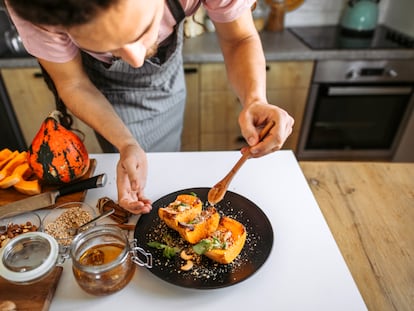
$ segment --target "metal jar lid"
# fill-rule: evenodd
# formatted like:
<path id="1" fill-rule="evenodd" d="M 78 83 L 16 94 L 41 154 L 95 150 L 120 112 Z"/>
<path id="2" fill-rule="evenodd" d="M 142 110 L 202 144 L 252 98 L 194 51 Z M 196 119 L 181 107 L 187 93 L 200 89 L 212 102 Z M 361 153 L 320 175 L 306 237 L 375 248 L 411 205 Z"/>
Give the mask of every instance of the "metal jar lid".
<path id="1" fill-rule="evenodd" d="M 55 267 L 59 253 L 59 247 L 57 242 L 54 238 L 47 234 L 42 232 L 34 232 L 30 233 L 25 233 L 14 238 L 1 249 L 0 250 L 0 276 L 11 282 L 19 284 L 26 284 L 36 282 L 48 274 Z"/>

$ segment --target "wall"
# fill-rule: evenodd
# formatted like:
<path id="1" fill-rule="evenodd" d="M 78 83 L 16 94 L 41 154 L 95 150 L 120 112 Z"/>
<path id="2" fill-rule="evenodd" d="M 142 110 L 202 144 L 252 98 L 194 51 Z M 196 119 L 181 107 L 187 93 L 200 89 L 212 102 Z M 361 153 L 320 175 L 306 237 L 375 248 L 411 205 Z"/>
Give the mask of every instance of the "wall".
<path id="1" fill-rule="evenodd" d="M 414 1 L 412 0 L 391 0 L 384 15 L 384 23 L 395 29 L 406 33 L 414 37 Z"/>
<path id="2" fill-rule="evenodd" d="M 293 11 L 287 13 L 285 17 L 285 27 L 296 26 L 323 25 L 333 25 L 339 23 L 343 10 L 348 1 L 349 0 L 305 0 L 303 5 Z M 391 27 L 411 35 L 414 36 L 414 21 L 413 17 L 414 7 L 414 0 L 380 0 L 379 5 L 379 23 L 385 24 Z"/>

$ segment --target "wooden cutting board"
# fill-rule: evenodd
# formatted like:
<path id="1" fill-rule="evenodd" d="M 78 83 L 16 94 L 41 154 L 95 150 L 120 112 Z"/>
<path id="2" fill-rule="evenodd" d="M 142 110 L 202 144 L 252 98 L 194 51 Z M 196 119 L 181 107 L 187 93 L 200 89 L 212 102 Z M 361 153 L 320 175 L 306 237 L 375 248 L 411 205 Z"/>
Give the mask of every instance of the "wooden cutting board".
<path id="1" fill-rule="evenodd" d="M 29 195 L 26 195 L 19 192 L 12 187 L 7 189 L 0 189 L 0 207 L 5 204 L 29 197 Z M 87 190 L 75 193 L 67 195 L 60 197 L 58 197 L 55 205 L 59 205 L 68 202 L 83 202 L 86 194 Z M 96 159 L 90 159 L 90 166 L 87 173 L 81 179 L 85 179 L 93 176 L 96 166 Z M 59 188 L 55 186 L 42 186 L 42 192 L 52 191 Z M 48 208 L 52 208 L 52 206 Z"/>
<path id="2" fill-rule="evenodd" d="M 0 302 L 6 300 L 14 302 L 16 306 L 16 310 L 23 311 L 48 311 L 59 281 L 64 267 L 55 267 L 51 274 L 39 282 L 27 285 L 16 285 L 0 277 Z"/>

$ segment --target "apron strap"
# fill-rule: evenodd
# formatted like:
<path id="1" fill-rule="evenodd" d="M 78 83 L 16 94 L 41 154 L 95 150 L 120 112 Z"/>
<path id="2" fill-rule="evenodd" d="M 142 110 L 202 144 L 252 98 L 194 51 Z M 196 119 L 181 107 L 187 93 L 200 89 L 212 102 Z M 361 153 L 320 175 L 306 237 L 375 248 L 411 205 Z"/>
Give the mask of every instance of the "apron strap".
<path id="1" fill-rule="evenodd" d="M 178 25 L 185 17 L 185 13 L 183 9 L 179 0 L 167 0 L 167 4 L 174 18 Z"/>

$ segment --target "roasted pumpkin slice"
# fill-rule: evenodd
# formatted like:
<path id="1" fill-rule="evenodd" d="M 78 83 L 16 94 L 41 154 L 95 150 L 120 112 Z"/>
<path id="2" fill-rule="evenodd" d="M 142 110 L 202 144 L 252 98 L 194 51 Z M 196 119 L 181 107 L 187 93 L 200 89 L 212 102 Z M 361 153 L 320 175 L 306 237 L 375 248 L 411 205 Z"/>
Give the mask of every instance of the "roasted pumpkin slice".
<path id="1" fill-rule="evenodd" d="M 210 236 L 214 232 L 216 231 L 219 224 L 220 219 L 220 215 L 217 210 L 213 207 L 208 207 L 199 214 L 194 218 L 188 222 L 178 222 L 178 226 L 177 230 L 182 238 L 188 242 L 192 244 L 198 243 L 201 240 Z"/>
<path id="2" fill-rule="evenodd" d="M 209 237 L 200 241 L 200 242 L 193 246 L 194 251 L 199 254 L 203 254 L 209 258 L 221 264 L 229 264 L 239 255 L 245 243 L 247 234 L 246 230 L 243 224 L 227 216 L 223 216 L 220 220 L 217 230 Z"/>
<path id="3" fill-rule="evenodd" d="M 187 194 L 183 194 L 177 196 L 176 200 L 165 207 L 158 209 L 158 215 L 168 226 L 174 230 L 178 231 L 179 227 L 179 222 L 186 223 L 190 221 L 200 214 L 202 210 L 202 201 L 195 195 Z"/>

